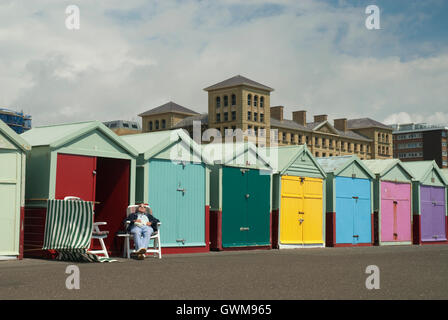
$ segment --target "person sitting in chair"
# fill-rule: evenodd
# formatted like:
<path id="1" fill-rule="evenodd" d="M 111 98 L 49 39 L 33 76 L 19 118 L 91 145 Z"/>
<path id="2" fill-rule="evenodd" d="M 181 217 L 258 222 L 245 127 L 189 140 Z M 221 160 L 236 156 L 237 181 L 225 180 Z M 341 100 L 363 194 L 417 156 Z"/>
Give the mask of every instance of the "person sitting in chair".
<path id="1" fill-rule="evenodd" d="M 157 231 L 157 223 L 161 222 L 152 215 L 152 210 L 153 209 L 149 208 L 149 215 L 147 212 L 148 207 L 143 203 L 139 204 L 135 213 L 131 213 L 125 220 L 126 222 L 130 222 L 127 231 L 133 235 L 136 253 L 139 260 L 143 260 L 145 256 L 144 255 L 149 244 L 150 238 L 153 232 Z"/>

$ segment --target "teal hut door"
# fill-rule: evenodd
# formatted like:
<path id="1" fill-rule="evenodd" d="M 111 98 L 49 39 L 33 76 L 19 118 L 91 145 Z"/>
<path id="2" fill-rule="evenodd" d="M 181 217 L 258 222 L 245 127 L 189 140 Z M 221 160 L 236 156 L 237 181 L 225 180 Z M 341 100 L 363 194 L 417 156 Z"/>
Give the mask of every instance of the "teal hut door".
<path id="1" fill-rule="evenodd" d="M 223 201 L 222 208 L 222 247 L 229 247 L 261 246 L 270 244 L 270 175 L 262 175 L 259 170 L 253 170 L 237 168 L 223 167 L 222 194 Z"/>
<path id="2" fill-rule="evenodd" d="M 172 162 L 168 160 L 151 160 L 149 166 L 149 204 L 153 210 L 154 216 L 162 222 L 163 231 L 161 241 L 163 247 L 172 247 L 205 246 L 205 168 L 203 164 L 199 164 Z"/>

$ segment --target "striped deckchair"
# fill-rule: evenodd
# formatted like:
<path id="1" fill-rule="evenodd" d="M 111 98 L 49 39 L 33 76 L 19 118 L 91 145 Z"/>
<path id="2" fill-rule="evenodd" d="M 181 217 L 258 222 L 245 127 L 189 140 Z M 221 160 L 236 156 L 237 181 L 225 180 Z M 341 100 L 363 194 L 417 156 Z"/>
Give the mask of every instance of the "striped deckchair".
<path id="1" fill-rule="evenodd" d="M 91 242 L 93 226 L 93 203 L 84 201 L 47 200 L 47 212 L 43 250 L 55 250 L 58 254 L 57 260 L 83 262 L 106 262 L 117 261 L 111 259 L 98 256 L 88 252 Z"/>

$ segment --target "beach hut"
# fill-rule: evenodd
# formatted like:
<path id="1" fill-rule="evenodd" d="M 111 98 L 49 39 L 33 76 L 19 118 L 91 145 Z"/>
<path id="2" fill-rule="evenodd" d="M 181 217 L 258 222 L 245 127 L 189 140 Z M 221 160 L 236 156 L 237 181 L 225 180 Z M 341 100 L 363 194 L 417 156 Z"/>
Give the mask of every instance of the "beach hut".
<path id="1" fill-rule="evenodd" d="M 28 143 L 24 140 L 2 121 L 0 119 L 0 260 L 23 258 L 23 229 L 25 174 L 26 153 L 31 149 Z"/>
<path id="2" fill-rule="evenodd" d="M 203 154 L 213 161 L 210 179 L 210 245 L 212 250 L 230 250 L 260 248 L 271 248 L 271 177 L 272 169 L 267 160 L 251 142 L 246 143 L 213 143 L 203 146 Z"/>
<path id="3" fill-rule="evenodd" d="M 367 168 L 357 156 L 339 156 L 327 158 L 316 158 L 317 161 L 327 174 L 326 185 L 326 246 L 332 246 L 336 247 L 345 246 L 369 246 L 373 244 L 373 181 L 375 178 L 374 174 Z"/>
<path id="4" fill-rule="evenodd" d="M 305 145 L 277 147 L 266 148 L 270 161 L 275 171 L 273 178 L 273 230 L 273 247 L 281 249 L 288 248 L 321 247 L 325 246 L 325 182 L 326 174 Z"/>
<path id="5" fill-rule="evenodd" d="M 137 181 L 136 194 L 136 201 L 148 203 L 153 210 L 153 214 L 162 222 L 161 233 L 161 239 L 162 253 L 192 253 L 209 251 L 209 190 L 210 160 L 201 156 L 201 148 L 181 129 L 147 133 L 122 136 L 123 140 L 135 148 L 138 152 L 136 180 Z"/>
<path id="6" fill-rule="evenodd" d="M 127 206 L 134 203 L 135 193 L 135 174 L 137 151 L 100 122 L 96 121 L 36 127 L 21 135 L 32 147 L 32 151 L 28 154 L 26 175 L 25 230 L 25 253 L 30 256 L 49 256 L 41 250 L 43 242 L 46 213 L 46 204 L 48 199 L 63 199 L 67 196 L 76 196 L 86 201 L 94 202 L 95 221 L 108 223 L 101 229 L 109 231 L 109 235 L 105 240 L 106 246 L 111 255 L 121 255 L 123 242 L 114 235 L 124 227 L 122 223 L 126 215 Z M 95 242 L 93 249 L 98 249 Z"/>
<path id="7" fill-rule="evenodd" d="M 373 198 L 374 196 L 374 237 L 376 245 L 389 245 L 412 244 L 412 182 L 413 176 L 400 160 L 396 159 L 384 159 L 380 160 L 361 160 L 375 175 Z"/>
<path id="8" fill-rule="evenodd" d="M 414 162 L 406 162 L 405 165 L 411 171 L 415 178 L 413 185 L 413 206 L 414 210 L 413 223 L 413 240 L 414 244 L 425 244 L 448 243 L 447 238 L 447 211 L 446 196 L 448 181 L 440 169 L 435 161 L 416 161 Z"/>

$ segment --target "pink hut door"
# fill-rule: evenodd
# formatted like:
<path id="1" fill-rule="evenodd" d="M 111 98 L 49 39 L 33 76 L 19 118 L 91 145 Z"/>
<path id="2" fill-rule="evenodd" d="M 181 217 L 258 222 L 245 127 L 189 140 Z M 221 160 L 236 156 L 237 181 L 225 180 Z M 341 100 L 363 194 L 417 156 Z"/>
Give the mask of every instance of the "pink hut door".
<path id="1" fill-rule="evenodd" d="M 398 242 L 411 241 L 411 188 L 410 184 L 401 184 L 389 182 L 381 182 L 381 242 Z"/>

